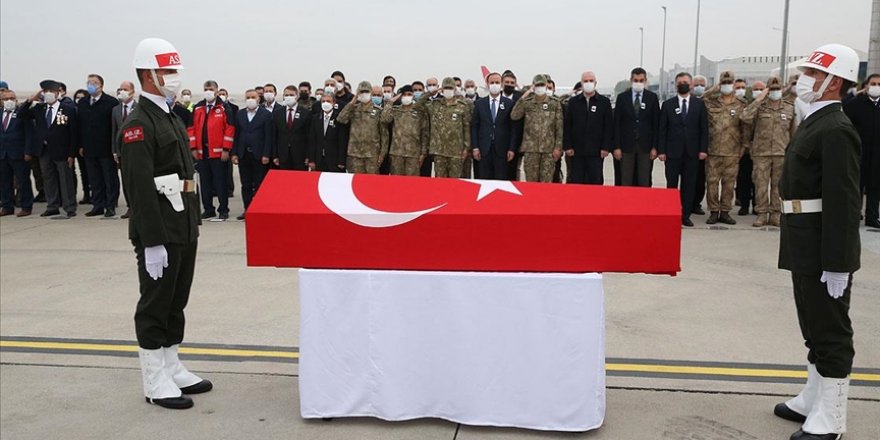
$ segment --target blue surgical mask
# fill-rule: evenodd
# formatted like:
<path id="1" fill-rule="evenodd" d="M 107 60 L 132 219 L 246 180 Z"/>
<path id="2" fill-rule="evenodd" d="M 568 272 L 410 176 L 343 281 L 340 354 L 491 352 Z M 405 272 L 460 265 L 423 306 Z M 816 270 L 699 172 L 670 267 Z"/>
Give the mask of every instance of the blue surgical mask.
<path id="1" fill-rule="evenodd" d="M 413 93 L 414 99 L 418 100 L 422 95 L 424 93 L 421 91 L 416 91 Z"/>
<path id="2" fill-rule="evenodd" d="M 372 104 L 375 106 L 379 106 L 381 105 L 383 101 L 383 97 L 379 96 L 372 96 L 371 99 Z"/>
<path id="3" fill-rule="evenodd" d="M 93 95 L 97 92 L 98 88 L 95 84 L 91 83 L 87 83 L 87 92 L 91 95 Z"/>

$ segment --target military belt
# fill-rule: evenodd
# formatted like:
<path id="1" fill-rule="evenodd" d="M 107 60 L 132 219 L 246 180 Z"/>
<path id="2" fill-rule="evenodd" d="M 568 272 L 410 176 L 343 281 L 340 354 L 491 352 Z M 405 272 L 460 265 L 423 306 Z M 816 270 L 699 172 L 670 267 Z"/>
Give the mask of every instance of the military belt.
<path id="1" fill-rule="evenodd" d="M 196 188 L 196 185 L 195 180 L 183 180 L 183 187 L 182 192 L 188 193 L 193 192 L 195 192 Z"/>
<path id="2" fill-rule="evenodd" d="M 794 214 L 817 213 L 822 212 L 822 199 L 813 199 L 809 200 L 782 200 L 782 212 L 785 214 Z"/>

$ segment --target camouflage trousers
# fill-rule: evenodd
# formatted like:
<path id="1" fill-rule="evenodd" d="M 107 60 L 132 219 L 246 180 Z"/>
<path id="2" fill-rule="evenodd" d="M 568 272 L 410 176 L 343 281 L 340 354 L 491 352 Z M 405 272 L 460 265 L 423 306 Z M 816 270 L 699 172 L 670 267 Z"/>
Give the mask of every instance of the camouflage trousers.
<path id="1" fill-rule="evenodd" d="M 755 186 L 755 210 L 759 215 L 770 213 L 777 214 L 781 213 L 781 205 L 778 187 L 782 170 L 784 160 L 784 156 L 766 156 L 756 157 L 752 157 L 753 165 L 752 179 Z"/>
<path id="2" fill-rule="evenodd" d="M 434 157 L 434 169 L 435 177 L 444 177 L 459 178 L 462 171 L 463 159 L 460 157 L 447 157 L 436 155 Z"/>
<path id="3" fill-rule="evenodd" d="M 418 176 L 420 166 L 418 157 L 410 157 L 391 155 L 389 157 L 390 161 L 390 172 L 392 175 L 407 176 Z"/>
<path id="4" fill-rule="evenodd" d="M 461 176 L 459 177 L 463 178 L 470 179 L 471 177 L 473 166 L 473 158 L 471 154 L 468 154 L 466 158 L 463 161 Z"/>
<path id="5" fill-rule="evenodd" d="M 529 182 L 541 182 L 550 183 L 553 179 L 553 175 L 555 171 L 556 163 L 551 153 L 535 153 L 527 152 L 523 154 L 523 168 L 526 180 Z"/>
<path id="6" fill-rule="evenodd" d="M 379 169 L 378 158 L 373 157 L 363 158 L 353 157 L 349 156 L 347 159 L 347 169 L 349 173 L 364 174 L 378 174 Z"/>
<path id="7" fill-rule="evenodd" d="M 733 207 L 734 193 L 740 157 L 736 156 L 714 156 L 710 155 L 706 161 L 707 199 L 708 208 L 712 212 L 727 212 L 731 211 Z M 719 183 L 720 185 L 720 195 L 719 192 Z"/>

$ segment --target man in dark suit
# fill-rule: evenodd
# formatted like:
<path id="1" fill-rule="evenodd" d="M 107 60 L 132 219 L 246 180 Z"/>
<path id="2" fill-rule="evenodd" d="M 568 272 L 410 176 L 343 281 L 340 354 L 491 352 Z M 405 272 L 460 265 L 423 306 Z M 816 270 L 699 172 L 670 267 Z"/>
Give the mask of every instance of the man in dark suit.
<path id="1" fill-rule="evenodd" d="M 699 160 L 705 160 L 708 154 L 708 115 L 702 100 L 691 95 L 691 75 L 685 72 L 677 74 L 675 80 L 677 95 L 664 102 L 660 113 L 658 147 L 659 158 L 666 163 L 667 188 L 679 188 L 680 179 L 680 194 L 682 206 L 682 225 L 690 227 L 694 226 L 690 216 L 693 210 Z"/>
<path id="2" fill-rule="evenodd" d="M 34 128 L 35 149 L 33 155 L 39 157 L 44 179 L 44 188 L 47 198 L 47 210 L 40 216 L 65 219 L 76 215 L 77 202 L 75 198 L 75 177 L 73 171 L 78 136 L 77 127 L 76 107 L 72 103 L 62 102 L 58 99 L 60 87 L 58 82 L 47 80 L 40 83 L 41 90 L 31 98 L 31 104 L 22 106 L 21 117 L 35 120 Z M 67 216 L 61 216 L 58 208 L 63 208 Z"/>
<path id="3" fill-rule="evenodd" d="M 610 100 L 606 97 L 596 92 L 596 75 L 592 72 L 588 71 L 583 73 L 581 77 L 583 93 L 570 99 L 565 113 L 563 146 L 565 150 L 565 154 L 573 158 L 572 164 L 567 183 L 577 183 L 603 185 L 604 181 L 603 168 L 604 160 L 612 149 L 613 133 L 613 118 Z"/>
<path id="4" fill-rule="evenodd" d="M 120 128 L 128 118 L 136 107 L 137 103 L 134 97 L 135 93 L 134 88 L 134 84 L 130 81 L 123 81 L 117 91 L 117 98 L 121 103 L 113 108 L 111 116 L 112 140 L 113 157 L 116 164 L 121 167 L 121 155 L 118 137 Z M 130 211 L 128 207 L 121 217 L 122 219 L 126 219 L 130 217 Z M 129 199 L 124 185 L 120 186 L 127 203 Z"/>
<path id="5" fill-rule="evenodd" d="M 864 93 L 859 94 L 843 105 L 844 110 L 858 132 L 861 140 L 861 177 L 860 186 L 866 197 L 865 210 L 865 225 L 874 228 L 880 228 L 880 74 L 875 73 L 868 76 L 863 88 Z"/>
<path id="6" fill-rule="evenodd" d="M 325 93 L 320 101 L 321 111 L 312 117 L 309 128 L 308 145 L 308 154 L 309 168 L 324 172 L 344 172 L 347 158 L 348 132 L 348 125 L 338 124 L 336 120 L 340 111 L 337 107 L 335 100 L 336 96 L 331 93 Z"/>
<path id="7" fill-rule="evenodd" d="M 490 95 L 476 100 L 471 125 L 471 135 L 472 153 L 479 166 L 479 175 L 481 179 L 507 180 L 509 163 L 514 160 L 517 141 L 510 116 L 514 102 L 502 95 L 502 76 L 498 73 L 492 73 L 487 76 L 486 81 Z"/>
<path id="8" fill-rule="evenodd" d="M 90 180 L 92 209 L 84 215 L 88 217 L 103 215 L 108 218 L 114 217 L 119 195 L 119 182 L 117 166 L 113 158 L 112 149 L 113 138 L 112 119 L 113 108 L 119 104 L 117 99 L 103 93 L 104 80 L 100 75 L 92 74 L 88 76 L 87 88 L 88 95 L 77 102 L 77 114 L 79 133 L 79 142 L 80 154 L 85 160 Z"/>
<path id="9" fill-rule="evenodd" d="M 273 134 L 272 113 L 266 108 L 258 104 L 258 96 L 255 90 L 251 89 L 246 92 L 245 96 L 246 108 L 242 109 L 236 114 L 234 139 L 232 151 L 232 162 L 239 166 L 242 196 L 245 212 L 239 216 L 237 220 L 244 220 L 246 212 L 254 196 L 267 173 L 272 155 L 272 138 Z"/>
<path id="10" fill-rule="evenodd" d="M 19 201 L 21 208 L 16 217 L 23 217 L 31 214 L 34 198 L 30 176 L 31 144 L 31 137 L 34 125 L 19 116 L 15 92 L 11 90 L 3 90 L 0 94 L 0 100 L 3 106 L 0 112 L 2 124 L 0 128 L 0 216 L 12 215 L 14 211 L 14 181 L 18 182 Z"/>
<path id="11" fill-rule="evenodd" d="M 309 128 L 312 111 L 308 107 L 300 105 L 298 87 L 289 84 L 284 90 L 284 105 L 280 107 L 272 114 L 273 138 L 273 145 L 272 158 L 276 160 L 276 165 L 285 170 L 307 170 L 307 161 Z"/>
<path id="12" fill-rule="evenodd" d="M 618 95 L 614 113 L 614 158 L 621 162 L 621 183 L 625 186 L 631 186 L 650 187 L 653 160 L 657 157 L 657 133 L 659 122 L 660 107 L 657 95 L 646 88 L 647 82 L 646 71 L 640 66 L 631 71 L 631 87 Z"/>

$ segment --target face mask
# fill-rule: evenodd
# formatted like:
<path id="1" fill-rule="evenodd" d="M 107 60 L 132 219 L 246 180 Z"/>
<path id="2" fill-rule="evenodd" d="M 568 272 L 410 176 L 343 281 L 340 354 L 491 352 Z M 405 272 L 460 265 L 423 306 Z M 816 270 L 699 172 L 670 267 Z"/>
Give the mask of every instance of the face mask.
<path id="1" fill-rule="evenodd" d="M 276 94 L 272 92 L 265 92 L 264 95 L 265 100 L 269 102 L 274 102 Z"/>
<path id="2" fill-rule="evenodd" d="M 401 97 L 401 101 L 402 105 L 407 106 L 412 104 L 413 100 L 413 96 L 410 96 L 406 95 Z"/>
<path id="3" fill-rule="evenodd" d="M 731 84 L 724 84 L 720 86 L 720 92 L 725 95 L 728 95 L 734 92 L 734 86 Z"/>
<path id="4" fill-rule="evenodd" d="M 391 100 L 393 97 L 392 93 L 385 92 L 384 94 L 383 92 L 383 99 L 386 101 L 391 101 Z"/>
<path id="5" fill-rule="evenodd" d="M 594 82 L 583 82 L 582 84 L 582 88 L 583 92 L 588 93 L 593 93 L 595 90 L 596 83 Z"/>
<path id="6" fill-rule="evenodd" d="M 55 103 L 57 99 L 57 95 L 53 92 L 45 92 L 43 95 L 43 99 L 47 104 L 51 105 Z"/>
<path id="7" fill-rule="evenodd" d="M 799 78 L 795 88 L 799 99 L 804 102 L 809 104 L 815 102 L 820 99 L 830 81 L 831 75 L 827 75 L 825 80 L 818 91 L 813 90 L 815 83 L 815 78 L 807 75 L 801 75 Z"/>
<path id="8" fill-rule="evenodd" d="M 423 94 L 423 92 L 421 91 L 414 91 L 413 94 L 414 99 L 418 100 Z"/>
<path id="9" fill-rule="evenodd" d="M 371 100 L 371 96 L 370 93 L 360 93 L 358 96 L 358 101 L 362 103 L 365 103 L 370 101 Z"/>
<path id="10" fill-rule="evenodd" d="M 555 92 L 553 89 L 548 89 L 547 92 L 547 96 L 554 96 Z"/>
<path id="11" fill-rule="evenodd" d="M 771 90 L 768 94 L 769 98 L 774 101 L 779 101 L 782 97 L 782 91 L 780 90 Z"/>
<path id="12" fill-rule="evenodd" d="M 503 89 L 504 93 L 508 95 L 513 94 L 515 90 L 515 87 L 512 85 L 507 85 L 503 87 Z"/>
<path id="13" fill-rule="evenodd" d="M 880 97 L 880 85 L 872 85 L 868 87 L 867 95 L 868 94 L 871 98 L 876 98 Z"/>
<path id="14" fill-rule="evenodd" d="M 496 95 L 500 93 L 502 89 L 502 88 L 501 84 L 493 83 L 494 84 L 489 84 L 488 90 L 489 89 L 490 94 Z"/>
<path id="15" fill-rule="evenodd" d="M 187 104 L 191 102 L 191 95 L 183 95 L 182 94 L 181 99 L 182 102 Z"/>
<path id="16" fill-rule="evenodd" d="M 177 73 L 173 73 L 171 74 L 167 74 L 163 76 L 164 85 L 160 86 L 159 89 L 162 94 L 167 97 L 176 97 L 181 84 L 181 75 Z M 158 85 L 158 80 L 155 73 L 155 70 L 152 70 L 153 78 L 154 82 Z"/>
<path id="17" fill-rule="evenodd" d="M 454 88 L 455 96 L 463 96 L 463 90 L 459 87 Z"/>
<path id="18" fill-rule="evenodd" d="M 535 87 L 534 91 L 535 95 L 540 96 L 545 96 L 547 92 L 546 88 L 545 86 L 541 86 L 539 87 Z"/>
<path id="19" fill-rule="evenodd" d="M 127 91 L 123 90 L 118 93 L 118 99 L 122 101 L 127 101 L 130 97 L 130 93 Z"/>
<path id="20" fill-rule="evenodd" d="M 324 112 L 330 112 L 333 108 L 333 104 L 330 102 L 324 101 L 323 103 L 322 101 L 321 107 Z"/>
<path id="21" fill-rule="evenodd" d="M 343 90 L 344 88 L 344 83 L 336 83 L 335 88 L 336 91 L 338 92 Z"/>
<path id="22" fill-rule="evenodd" d="M 16 106 L 16 102 L 13 98 L 9 100 L 3 101 L 3 107 L 5 111 L 12 111 L 14 110 Z"/>
<path id="23" fill-rule="evenodd" d="M 686 83 L 681 83 L 677 85 L 677 90 L 678 94 L 683 95 L 687 94 L 690 90 L 690 84 Z M 697 86 L 700 87 L 702 86 Z"/>
<path id="24" fill-rule="evenodd" d="M 309 92 L 300 92 L 299 95 L 299 99 L 302 100 L 306 100 L 310 98 L 310 96 Z"/>
<path id="25" fill-rule="evenodd" d="M 371 96 L 371 101 L 374 106 L 381 106 L 384 98 L 380 96 Z"/>
<path id="26" fill-rule="evenodd" d="M 326 86 L 324 89 L 324 93 L 329 95 L 330 94 L 335 94 L 335 87 L 330 86 Z"/>
<path id="27" fill-rule="evenodd" d="M 433 94 L 434 93 L 438 90 L 438 86 L 434 85 L 429 85 L 428 84 L 427 89 L 428 92 Z"/>
<path id="28" fill-rule="evenodd" d="M 759 96 L 762 92 L 763 94 L 763 90 L 757 89 L 753 89 L 752 92 L 752 96 L 755 97 Z"/>
<path id="29" fill-rule="evenodd" d="M 475 95 L 475 89 L 473 88 L 467 88 L 466 87 L 465 92 L 467 96 L 471 96 Z"/>
<path id="30" fill-rule="evenodd" d="M 746 92 L 746 89 L 744 88 L 739 88 L 741 89 L 736 89 L 734 92 L 735 96 L 740 97 L 744 97 Z"/>
<path id="31" fill-rule="evenodd" d="M 214 101 L 216 97 L 216 95 L 214 91 L 205 91 L 204 94 L 204 99 L 209 102 Z"/>
<path id="32" fill-rule="evenodd" d="M 283 103 L 285 106 L 292 107 L 297 104 L 296 103 L 296 97 L 291 95 L 285 95 L 283 98 Z"/>
<path id="33" fill-rule="evenodd" d="M 448 99 L 452 99 L 455 95 L 455 90 L 451 89 L 444 89 L 442 92 L 444 98 Z"/>
<path id="34" fill-rule="evenodd" d="M 245 100 L 246 106 L 249 110 L 253 110 L 257 108 L 258 103 L 257 99 L 251 98 Z"/>
<path id="35" fill-rule="evenodd" d="M 695 96 L 700 97 L 704 94 L 705 90 L 705 86 L 700 85 L 694 87 L 694 94 Z M 679 92 L 683 94 L 688 92 Z M 679 90 L 681 90 L 680 87 Z"/>
<path id="36" fill-rule="evenodd" d="M 95 84 L 91 83 L 87 83 L 86 89 L 89 94 L 92 95 L 96 94 L 98 90 L 98 88 Z"/>
<path id="37" fill-rule="evenodd" d="M 639 82 L 632 82 L 631 85 L 632 85 L 632 89 L 634 92 L 639 93 L 643 92 L 645 88 L 645 83 Z"/>

